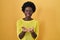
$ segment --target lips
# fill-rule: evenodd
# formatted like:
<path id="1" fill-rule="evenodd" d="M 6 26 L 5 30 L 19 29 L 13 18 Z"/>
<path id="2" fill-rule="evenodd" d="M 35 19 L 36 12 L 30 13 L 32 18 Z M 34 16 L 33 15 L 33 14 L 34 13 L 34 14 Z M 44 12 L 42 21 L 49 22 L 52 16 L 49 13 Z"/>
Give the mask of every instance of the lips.
<path id="1" fill-rule="evenodd" d="M 26 15 L 26 16 L 30 16 L 28 12 Z"/>

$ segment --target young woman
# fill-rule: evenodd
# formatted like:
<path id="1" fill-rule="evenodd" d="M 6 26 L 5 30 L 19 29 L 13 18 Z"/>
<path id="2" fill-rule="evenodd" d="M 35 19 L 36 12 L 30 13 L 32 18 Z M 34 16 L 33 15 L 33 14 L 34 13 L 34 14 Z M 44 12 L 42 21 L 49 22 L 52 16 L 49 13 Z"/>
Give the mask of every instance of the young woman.
<path id="1" fill-rule="evenodd" d="M 17 20 L 17 34 L 18 40 L 36 40 L 38 36 L 39 32 L 39 28 L 38 21 L 35 20 L 31 17 L 34 12 L 35 12 L 36 8 L 33 2 L 28 1 L 24 3 L 22 7 L 22 10 L 25 15 L 25 17 L 21 19 Z"/>

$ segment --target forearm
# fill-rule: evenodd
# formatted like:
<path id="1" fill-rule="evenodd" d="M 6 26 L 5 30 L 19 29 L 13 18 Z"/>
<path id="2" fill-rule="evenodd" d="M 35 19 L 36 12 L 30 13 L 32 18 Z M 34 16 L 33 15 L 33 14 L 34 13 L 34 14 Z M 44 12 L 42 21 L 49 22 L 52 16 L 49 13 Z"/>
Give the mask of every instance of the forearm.
<path id="1" fill-rule="evenodd" d="M 22 39 L 24 36 L 26 32 L 23 32 L 23 31 L 19 34 L 19 38 Z"/>
<path id="2" fill-rule="evenodd" d="M 34 39 L 38 36 L 37 35 L 34 31 L 32 32 L 31 33 L 31 34 Z"/>

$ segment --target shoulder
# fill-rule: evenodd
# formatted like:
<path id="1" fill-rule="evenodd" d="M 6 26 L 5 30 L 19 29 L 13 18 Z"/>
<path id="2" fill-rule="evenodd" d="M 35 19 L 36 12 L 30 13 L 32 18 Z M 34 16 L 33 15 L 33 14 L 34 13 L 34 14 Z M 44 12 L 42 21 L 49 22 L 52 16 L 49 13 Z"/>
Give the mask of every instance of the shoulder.
<path id="1" fill-rule="evenodd" d="M 22 21 L 22 19 L 17 19 L 16 23 L 18 23 Z"/>
<path id="2" fill-rule="evenodd" d="M 35 22 L 38 23 L 40 22 L 40 20 L 36 20 L 34 19 Z"/>

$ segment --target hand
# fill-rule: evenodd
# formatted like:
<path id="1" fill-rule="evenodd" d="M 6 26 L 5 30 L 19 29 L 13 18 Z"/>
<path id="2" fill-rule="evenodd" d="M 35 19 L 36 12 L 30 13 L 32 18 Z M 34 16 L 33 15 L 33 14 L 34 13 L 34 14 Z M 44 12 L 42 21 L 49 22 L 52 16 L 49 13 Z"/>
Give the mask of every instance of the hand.
<path id="1" fill-rule="evenodd" d="M 28 32 L 34 32 L 34 28 L 30 28 L 29 27 Z"/>
<path id="2" fill-rule="evenodd" d="M 25 32 L 29 31 L 26 29 L 28 28 L 23 27 L 22 26 L 22 31 Z"/>

